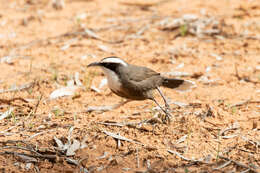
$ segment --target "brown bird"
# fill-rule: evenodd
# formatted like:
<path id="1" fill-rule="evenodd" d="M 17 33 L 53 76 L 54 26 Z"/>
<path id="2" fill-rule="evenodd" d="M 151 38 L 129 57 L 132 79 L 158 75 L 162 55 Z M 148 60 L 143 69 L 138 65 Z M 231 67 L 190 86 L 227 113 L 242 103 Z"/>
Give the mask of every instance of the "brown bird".
<path id="1" fill-rule="evenodd" d="M 159 87 L 161 86 L 174 89 L 181 91 L 185 91 L 190 89 L 196 86 L 194 82 L 181 79 L 177 79 L 164 77 L 159 73 L 158 73 L 153 70 L 146 67 L 138 66 L 129 64 L 123 60 L 117 57 L 113 56 L 102 59 L 100 62 L 95 62 L 88 65 L 88 67 L 97 66 L 102 68 L 108 80 L 108 85 L 112 92 L 119 96 L 127 99 L 128 100 L 122 104 L 124 104 L 132 100 L 144 100 L 149 99 L 155 102 L 161 109 L 165 113 L 168 120 L 170 120 L 171 115 L 168 111 L 169 105 L 162 92 Z M 164 101 L 166 109 L 165 109 L 155 100 L 153 92 L 156 89 L 162 97 Z"/>

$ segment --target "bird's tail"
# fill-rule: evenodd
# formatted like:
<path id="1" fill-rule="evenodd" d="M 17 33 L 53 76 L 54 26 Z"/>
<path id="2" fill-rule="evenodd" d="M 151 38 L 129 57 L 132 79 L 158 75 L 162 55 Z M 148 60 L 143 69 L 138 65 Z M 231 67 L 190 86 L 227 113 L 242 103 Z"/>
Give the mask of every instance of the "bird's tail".
<path id="1" fill-rule="evenodd" d="M 162 81 L 162 86 L 165 87 L 175 89 L 179 91 L 186 91 L 191 89 L 195 87 L 196 87 L 196 86 L 195 82 L 187 80 L 178 79 L 168 78 L 164 78 L 163 83 Z"/>

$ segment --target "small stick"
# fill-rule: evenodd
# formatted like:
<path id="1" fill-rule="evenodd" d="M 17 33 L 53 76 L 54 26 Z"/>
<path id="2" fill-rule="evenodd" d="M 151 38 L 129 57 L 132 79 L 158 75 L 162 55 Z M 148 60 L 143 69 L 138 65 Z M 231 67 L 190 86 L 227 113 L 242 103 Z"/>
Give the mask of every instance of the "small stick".
<path id="1" fill-rule="evenodd" d="M 18 100 L 22 101 L 26 103 L 28 103 L 28 101 L 23 98 L 19 97 L 15 97 L 17 98 L 7 99 L 0 99 L 0 103 L 9 104 L 11 104 L 11 102 Z"/>
<path id="2" fill-rule="evenodd" d="M 171 150 L 167 150 L 169 153 L 177 155 L 177 156 L 186 161 L 197 162 L 202 163 L 206 163 L 201 160 L 203 159 L 198 160 L 190 159 L 183 156 L 178 152 Z"/>
<path id="3" fill-rule="evenodd" d="M 27 89 L 33 86 L 34 83 L 27 83 L 29 84 L 22 85 L 22 86 L 9 89 L 4 90 L 2 89 L 1 88 L 0 93 L 11 92 L 20 91 L 26 89 Z M 21 98 L 20 100 L 22 100 Z"/>
<path id="4" fill-rule="evenodd" d="M 223 168 L 229 165 L 232 161 L 228 161 L 223 164 L 215 168 L 212 169 L 214 170 L 218 170 Z"/>
<path id="5" fill-rule="evenodd" d="M 137 147 L 136 152 L 136 157 L 137 167 L 138 169 L 140 164 L 139 155 L 139 149 Z"/>
<path id="6" fill-rule="evenodd" d="M 223 156 L 219 156 L 219 158 L 229 161 L 233 162 L 235 164 L 240 167 L 246 168 L 250 171 L 254 173 L 255 173 L 259 172 L 241 163 L 231 159 Z"/>
<path id="7" fill-rule="evenodd" d="M 105 132 L 105 134 L 114 138 L 118 140 L 129 141 L 127 142 L 132 142 L 143 145 L 142 143 L 129 139 L 123 136 L 112 133 L 107 131 L 103 131 L 104 134 Z"/>
<path id="8" fill-rule="evenodd" d="M 34 110 L 33 113 L 34 115 L 36 113 L 39 105 L 42 99 L 43 95 L 41 94 L 40 98 L 38 100 Z"/>
<path id="9" fill-rule="evenodd" d="M 98 122 L 96 123 L 99 124 L 100 124 L 108 126 L 115 126 L 122 127 L 126 125 L 119 123 L 114 122 L 116 123 L 114 123 L 100 122 Z"/>

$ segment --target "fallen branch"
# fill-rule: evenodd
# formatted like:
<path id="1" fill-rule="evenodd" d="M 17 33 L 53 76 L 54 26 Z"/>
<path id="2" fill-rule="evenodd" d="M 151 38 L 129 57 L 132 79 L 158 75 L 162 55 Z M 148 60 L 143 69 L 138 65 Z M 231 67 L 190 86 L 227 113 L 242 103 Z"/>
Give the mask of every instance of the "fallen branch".
<path id="1" fill-rule="evenodd" d="M 120 140 L 136 143 L 142 145 L 144 145 L 142 143 L 135 141 L 131 139 L 129 139 L 123 136 L 112 133 L 107 131 L 103 131 L 103 133 L 104 133 L 109 136 L 110 136 L 118 140 Z"/>
<path id="2" fill-rule="evenodd" d="M 230 161 L 240 167 L 245 168 L 254 173 L 258 173 L 258 171 L 252 168 L 251 168 L 248 166 L 244 164 L 231 159 L 223 156 L 219 156 L 220 159 L 223 159 L 227 161 Z"/>
<path id="3" fill-rule="evenodd" d="M 194 159 L 190 159 L 183 156 L 179 153 L 175 151 L 171 150 L 167 150 L 169 153 L 174 154 L 182 159 L 186 161 L 199 163 L 203 163 L 209 164 L 205 162 L 203 160 L 203 159 L 196 160 Z"/>
<path id="4" fill-rule="evenodd" d="M 229 165 L 232 161 L 228 161 L 223 164 L 215 168 L 212 169 L 214 170 L 218 170 L 223 168 Z"/>
<path id="5" fill-rule="evenodd" d="M 31 88 L 34 84 L 35 83 L 27 83 L 29 84 L 20 85 L 22 86 L 12 88 L 10 89 L 5 89 L 7 90 L 1 89 L 0 91 L 0 95 L 1 93 L 10 92 L 21 91 L 25 89 Z"/>
<path id="6" fill-rule="evenodd" d="M 15 97 L 17 98 L 7 99 L 0 99 L 0 103 L 7 104 L 9 105 L 10 104 L 14 101 L 19 100 L 23 102 L 28 103 L 28 101 L 23 98 L 19 97 Z"/>
<path id="7" fill-rule="evenodd" d="M 255 100 L 257 101 L 252 101 L 249 99 L 247 99 L 247 100 L 236 103 L 230 106 L 232 108 L 233 107 L 237 107 L 249 104 L 259 104 L 260 102 L 260 101 Z"/>

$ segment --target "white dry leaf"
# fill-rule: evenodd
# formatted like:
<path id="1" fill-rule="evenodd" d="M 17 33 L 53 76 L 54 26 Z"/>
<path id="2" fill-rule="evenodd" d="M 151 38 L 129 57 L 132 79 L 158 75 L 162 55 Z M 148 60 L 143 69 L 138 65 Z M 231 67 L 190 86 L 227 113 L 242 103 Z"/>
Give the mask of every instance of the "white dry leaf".
<path id="1" fill-rule="evenodd" d="M 60 150 L 64 150 L 64 145 L 61 140 L 60 140 L 55 136 L 54 135 L 54 139 L 57 145 Z"/>
<path id="2" fill-rule="evenodd" d="M 189 22 L 193 21 L 198 20 L 198 16 L 197 16 L 193 14 L 186 14 L 182 16 L 182 20 L 183 19 L 188 22 Z"/>
<path id="3" fill-rule="evenodd" d="M 74 86 L 74 82 L 75 82 L 72 78 L 70 81 L 69 79 L 66 83 L 66 86 L 69 87 L 73 87 Z"/>
<path id="4" fill-rule="evenodd" d="M 87 55 L 83 55 L 79 58 L 82 60 L 86 60 L 88 56 Z"/>
<path id="5" fill-rule="evenodd" d="M 66 44 L 60 48 L 62 49 L 60 50 L 64 51 L 70 47 L 70 44 Z"/>
<path id="6" fill-rule="evenodd" d="M 213 57 L 215 57 L 217 61 L 220 61 L 224 59 L 220 56 L 214 53 L 209 54 Z"/>
<path id="7" fill-rule="evenodd" d="M 111 50 L 111 49 L 104 45 L 98 45 L 98 48 L 102 51 L 110 53 L 114 52 Z"/>
<path id="8" fill-rule="evenodd" d="M 74 79 L 77 86 L 83 86 L 83 85 L 80 80 L 79 77 L 79 72 L 75 72 Z"/>
<path id="9" fill-rule="evenodd" d="M 0 120 L 4 119 L 10 116 L 14 109 L 15 108 L 10 107 L 12 108 L 8 108 L 10 109 L 8 110 L 2 114 L 0 116 Z"/>
<path id="10" fill-rule="evenodd" d="M 12 64 L 14 61 L 15 56 L 5 56 L 1 58 L 0 57 L 0 62 L 3 63 Z"/>
<path id="11" fill-rule="evenodd" d="M 114 138 L 120 140 L 131 142 L 137 143 L 142 144 L 138 142 L 131 139 L 129 139 L 123 136 L 112 133 L 107 131 L 103 131 L 104 134 L 105 132 L 105 134 Z"/>
<path id="12" fill-rule="evenodd" d="M 185 107 L 189 105 L 189 104 L 181 102 L 175 101 L 173 101 L 172 104 L 174 104 L 180 107 Z"/>
<path id="13" fill-rule="evenodd" d="M 91 37 L 95 39 L 100 39 L 100 37 L 94 32 L 87 28 L 84 30 L 87 35 L 87 36 Z"/>
<path id="14" fill-rule="evenodd" d="M 71 139 L 72 133 L 74 129 L 74 126 L 72 126 L 69 130 L 67 140 L 68 138 L 68 144 L 71 145 Z"/>
<path id="15" fill-rule="evenodd" d="M 239 135 L 236 134 L 232 135 L 222 136 L 222 139 L 227 139 L 234 138 L 238 136 Z"/>
<path id="16" fill-rule="evenodd" d="M 211 66 L 207 66 L 205 72 L 207 73 L 211 71 L 212 67 Z"/>
<path id="17" fill-rule="evenodd" d="M 188 135 L 185 135 L 183 136 L 176 141 L 175 143 L 177 144 L 181 143 L 185 141 Z"/>
<path id="18" fill-rule="evenodd" d="M 17 162 L 13 163 L 14 166 L 20 167 L 21 163 Z"/>
<path id="19" fill-rule="evenodd" d="M 25 169 L 28 170 L 30 170 L 32 166 L 32 165 L 31 161 L 29 164 L 28 162 L 25 166 Z M 38 161 L 36 160 L 35 158 L 36 162 Z"/>
<path id="20" fill-rule="evenodd" d="M 102 165 L 96 168 L 97 172 L 99 172 L 103 170 L 104 168 L 104 166 Z"/>
<path id="21" fill-rule="evenodd" d="M 218 84 L 219 79 L 209 79 L 209 77 L 207 76 L 202 76 L 197 80 L 199 81 L 206 85 L 213 84 Z"/>
<path id="22" fill-rule="evenodd" d="M 75 165 L 79 165 L 79 162 L 77 160 L 66 157 L 68 158 L 65 159 L 67 162 L 68 163 Z M 87 173 L 89 173 L 88 171 Z"/>
<path id="23" fill-rule="evenodd" d="M 103 152 L 105 153 L 101 156 L 97 157 L 97 159 L 103 159 L 107 157 L 109 153 L 110 152 Z"/>
<path id="24" fill-rule="evenodd" d="M 76 17 L 77 20 L 82 20 L 86 19 L 89 15 L 86 13 L 80 13 L 82 14 L 78 14 Z"/>
<path id="25" fill-rule="evenodd" d="M 54 99 L 65 96 L 73 96 L 78 88 L 77 86 L 67 86 L 69 87 L 65 87 L 57 89 L 52 92 L 49 97 L 50 99 Z"/>
<path id="26" fill-rule="evenodd" d="M 79 58 L 82 60 L 85 60 L 89 58 L 97 58 L 97 56 L 93 54 L 85 54 L 87 55 L 83 55 Z"/>
<path id="27" fill-rule="evenodd" d="M 80 142 L 78 140 L 74 139 L 73 142 L 73 144 L 68 147 L 66 154 L 66 156 L 71 156 L 75 155 L 75 150 L 76 152 L 79 148 L 80 150 Z"/>
<path id="28" fill-rule="evenodd" d="M 20 86 L 13 85 L 10 89 L 5 89 L 7 90 L 0 89 L 0 93 L 9 92 L 20 91 L 31 87 L 32 85 L 33 87 L 33 83 L 27 83 L 29 84 L 25 84 Z"/>
<path id="29" fill-rule="evenodd" d="M 64 44 L 61 48 L 62 51 L 64 51 L 69 48 L 70 48 L 71 45 L 78 42 L 78 38 L 75 38 L 71 39 L 64 43 Z"/>
<path id="30" fill-rule="evenodd" d="M 123 171 L 129 171 L 133 168 L 122 168 Z"/>
<path id="31" fill-rule="evenodd" d="M 114 106 L 108 105 L 106 106 L 90 106 L 84 111 L 87 112 L 91 112 L 95 111 L 100 112 L 110 111 L 114 109 Z"/>
<path id="32" fill-rule="evenodd" d="M 178 65 L 175 69 L 179 69 L 184 67 L 184 63 L 182 63 Z"/>
<path id="33" fill-rule="evenodd" d="M 203 161 L 201 160 L 203 159 L 196 159 L 192 158 L 192 159 L 185 157 L 178 152 L 177 152 L 173 150 L 167 150 L 169 153 L 177 155 L 177 156 L 186 161 L 199 162 Z"/>
<path id="34" fill-rule="evenodd" d="M 83 168 L 81 165 L 80 167 L 80 171 L 78 171 L 84 173 L 88 173 L 91 172 L 87 170 L 89 169 Z"/>
<path id="35" fill-rule="evenodd" d="M 93 91 L 99 93 L 101 93 L 100 89 L 98 88 L 93 85 L 89 88 Z"/>

